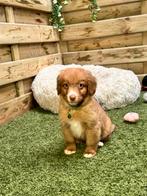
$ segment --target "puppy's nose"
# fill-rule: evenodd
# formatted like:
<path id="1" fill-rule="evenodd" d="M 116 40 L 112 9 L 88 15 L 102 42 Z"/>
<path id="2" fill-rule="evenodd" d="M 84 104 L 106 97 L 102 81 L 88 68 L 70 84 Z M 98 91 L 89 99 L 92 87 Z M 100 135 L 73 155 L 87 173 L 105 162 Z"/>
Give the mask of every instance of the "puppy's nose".
<path id="1" fill-rule="evenodd" d="M 69 97 L 71 101 L 74 101 L 76 98 L 77 97 L 73 94 L 72 93 Z"/>

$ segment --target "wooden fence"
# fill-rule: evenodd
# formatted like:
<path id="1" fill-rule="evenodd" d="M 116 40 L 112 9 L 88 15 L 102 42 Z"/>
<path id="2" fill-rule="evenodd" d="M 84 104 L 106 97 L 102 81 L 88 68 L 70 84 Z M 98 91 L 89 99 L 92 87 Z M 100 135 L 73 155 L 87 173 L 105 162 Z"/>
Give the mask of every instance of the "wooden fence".
<path id="1" fill-rule="evenodd" d="M 46 66 L 58 63 L 62 63 L 62 61 L 58 42 L 59 38 L 58 34 L 49 23 L 49 19 L 52 8 L 51 1 L 47 0 L 36 0 L 38 1 L 30 0 L 21 1 L 13 0 L 0 0 L 0 124 L 1 124 L 12 119 L 30 109 L 32 105 L 32 100 L 31 85 L 33 77 L 37 74 L 40 69 Z"/>
<path id="2" fill-rule="evenodd" d="M 101 10 L 98 14 L 98 21 L 94 23 L 90 22 L 90 12 L 88 9 L 88 0 L 74 0 L 64 7 L 64 15 L 66 22 L 65 30 L 61 34 L 62 45 L 63 59 L 64 64 L 74 63 L 81 64 L 97 64 L 106 66 L 111 68 L 111 66 L 121 68 L 133 70 L 141 79 L 147 71 L 147 0 L 98 0 Z"/>
<path id="3" fill-rule="evenodd" d="M 138 75 L 140 79 L 147 73 L 147 0 L 98 0 L 101 10 L 98 14 L 98 22 L 92 23 L 90 18 L 91 12 L 88 10 L 89 0 L 70 0 L 68 5 L 64 6 L 63 13 L 66 23 L 64 31 L 59 35 L 57 31 L 50 24 L 49 19 L 52 9 L 52 5 L 51 0 L 0 0 L 0 124 L 8 121 L 30 109 L 32 105 L 32 100 L 31 85 L 33 78 L 41 68 L 59 63 L 68 64 L 70 63 L 103 65 L 107 67 L 115 67 L 133 70 Z"/>

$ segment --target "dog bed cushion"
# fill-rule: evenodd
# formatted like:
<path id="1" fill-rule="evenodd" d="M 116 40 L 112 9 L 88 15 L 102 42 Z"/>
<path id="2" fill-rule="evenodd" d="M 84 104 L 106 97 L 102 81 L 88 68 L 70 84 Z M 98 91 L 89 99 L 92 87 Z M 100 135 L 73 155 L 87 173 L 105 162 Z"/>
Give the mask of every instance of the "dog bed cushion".
<path id="1" fill-rule="evenodd" d="M 65 69 L 66 68 L 77 67 L 81 67 L 87 70 L 91 71 L 92 74 L 96 77 L 97 83 L 97 87 L 95 95 L 95 97 L 100 104 L 101 104 L 103 108 L 108 110 L 116 108 L 121 108 L 136 101 L 139 96 L 140 96 L 141 86 L 139 81 L 137 77 L 132 71 L 115 68 L 107 68 L 102 66 L 88 65 L 84 65 L 84 66 L 72 64 L 70 65 L 53 65 L 45 68 L 40 71 L 35 78 L 32 84 L 32 89 L 34 97 L 39 105 L 45 110 L 49 110 L 54 113 L 58 113 L 59 98 L 57 94 L 56 87 L 56 83 L 57 77 L 61 70 Z"/>

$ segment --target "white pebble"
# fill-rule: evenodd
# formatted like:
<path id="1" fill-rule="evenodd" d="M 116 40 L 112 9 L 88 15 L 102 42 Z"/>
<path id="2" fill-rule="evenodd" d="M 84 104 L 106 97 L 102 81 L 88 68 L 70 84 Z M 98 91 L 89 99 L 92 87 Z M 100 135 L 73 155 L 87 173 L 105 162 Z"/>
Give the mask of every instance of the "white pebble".
<path id="1" fill-rule="evenodd" d="M 124 121 L 135 123 L 136 122 L 139 120 L 139 114 L 134 112 L 130 112 L 124 115 Z"/>

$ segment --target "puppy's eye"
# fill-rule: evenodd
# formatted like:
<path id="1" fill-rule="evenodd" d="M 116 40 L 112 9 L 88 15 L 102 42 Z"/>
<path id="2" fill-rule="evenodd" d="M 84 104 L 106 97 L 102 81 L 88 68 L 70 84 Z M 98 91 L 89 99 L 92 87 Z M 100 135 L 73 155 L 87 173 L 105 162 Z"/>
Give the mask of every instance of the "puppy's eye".
<path id="1" fill-rule="evenodd" d="M 82 83 L 79 84 L 79 89 L 82 89 L 86 86 Z"/>
<path id="2" fill-rule="evenodd" d="M 64 89 L 68 89 L 68 84 L 66 83 L 64 83 L 63 86 Z"/>

